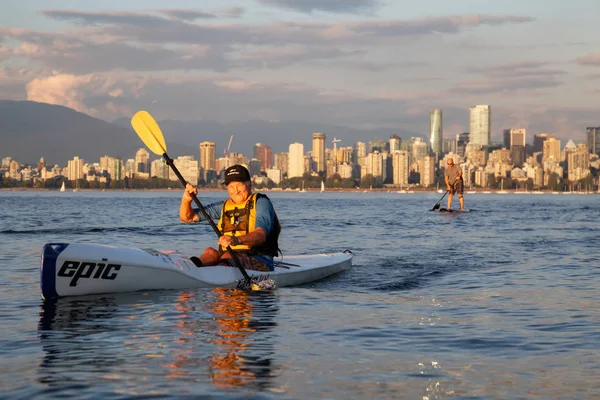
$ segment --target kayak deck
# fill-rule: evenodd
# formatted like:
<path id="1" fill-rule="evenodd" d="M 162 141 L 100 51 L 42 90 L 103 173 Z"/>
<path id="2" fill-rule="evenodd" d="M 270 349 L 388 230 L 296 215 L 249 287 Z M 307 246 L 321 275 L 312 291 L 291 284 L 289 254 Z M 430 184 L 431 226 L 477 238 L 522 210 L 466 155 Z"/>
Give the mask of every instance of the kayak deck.
<path id="1" fill-rule="evenodd" d="M 243 276 L 236 267 L 218 266 L 196 267 L 189 257 L 177 252 L 161 252 L 153 249 L 125 248 L 93 244 L 75 243 L 47 243 L 41 253 L 40 284 L 43 299 L 51 299 L 67 296 L 160 289 L 177 289 L 211 287 L 235 288 Z M 337 253 L 306 255 L 290 255 L 275 259 L 275 270 L 268 272 L 246 270 L 249 276 L 268 277 L 279 287 L 304 284 L 315 281 L 351 268 L 353 255 L 350 251 Z"/>

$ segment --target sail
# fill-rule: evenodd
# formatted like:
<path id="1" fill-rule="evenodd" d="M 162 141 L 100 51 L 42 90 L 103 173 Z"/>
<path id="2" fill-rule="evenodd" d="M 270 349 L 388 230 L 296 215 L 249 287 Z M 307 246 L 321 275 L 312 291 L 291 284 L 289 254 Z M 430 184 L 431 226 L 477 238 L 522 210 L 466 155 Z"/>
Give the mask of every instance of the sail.
<path id="1" fill-rule="evenodd" d="M 324 192 L 325 191 L 325 187 L 324 182 L 323 180 L 321 183 L 321 192 Z"/>
<path id="2" fill-rule="evenodd" d="M 62 185 L 60 191 L 63 192 L 67 189 L 65 189 L 65 184 L 63 180 Z"/>

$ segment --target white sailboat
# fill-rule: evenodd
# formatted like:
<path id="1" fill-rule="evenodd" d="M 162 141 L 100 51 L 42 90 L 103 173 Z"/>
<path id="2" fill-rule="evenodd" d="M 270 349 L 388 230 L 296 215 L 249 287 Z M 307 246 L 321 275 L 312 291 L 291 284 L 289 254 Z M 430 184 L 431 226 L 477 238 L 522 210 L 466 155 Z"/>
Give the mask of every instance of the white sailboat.
<path id="1" fill-rule="evenodd" d="M 66 188 L 65 187 L 65 183 L 63 180 L 62 185 L 60 189 L 61 192 L 65 192 Z"/>
<path id="2" fill-rule="evenodd" d="M 325 187 L 324 182 L 323 180 L 321 183 L 321 192 L 324 192 L 325 191 Z"/>
<path id="3" fill-rule="evenodd" d="M 304 179 L 302 182 L 302 190 L 301 188 L 300 192 L 306 192 L 304 185 Z"/>

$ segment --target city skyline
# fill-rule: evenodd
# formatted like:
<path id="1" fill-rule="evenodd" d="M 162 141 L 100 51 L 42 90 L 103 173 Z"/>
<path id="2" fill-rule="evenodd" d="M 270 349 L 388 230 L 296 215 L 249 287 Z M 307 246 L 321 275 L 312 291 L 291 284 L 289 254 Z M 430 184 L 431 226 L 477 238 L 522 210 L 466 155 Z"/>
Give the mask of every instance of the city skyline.
<path id="1" fill-rule="evenodd" d="M 315 161 L 318 172 L 322 172 L 326 169 L 324 159 L 326 152 L 334 150 L 340 151 L 345 147 L 350 147 L 360 156 L 364 156 L 374 151 L 380 151 L 380 145 L 384 144 L 389 149 L 385 152 L 394 153 L 401 145 L 411 141 L 411 146 L 424 146 L 420 152 L 430 152 L 434 155 L 433 147 L 437 137 L 430 137 L 427 143 L 423 137 L 417 136 L 410 139 L 403 139 L 392 133 L 387 139 L 377 138 L 368 138 L 337 148 L 337 143 L 345 142 L 334 137 L 328 146 L 327 135 L 321 132 L 315 132 L 306 136 L 314 146 L 305 152 L 303 143 L 290 143 L 287 153 L 291 152 L 291 148 L 295 146 L 294 153 L 302 149 L 302 155 L 311 154 Z M 557 135 L 549 133 L 532 133 L 534 139 L 528 143 L 526 129 L 520 128 L 503 129 L 503 140 L 492 142 L 485 146 L 498 147 L 509 149 L 516 145 L 525 148 L 530 147 L 531 152 L 542 152 L 542 141 L 552 138 L 556 139 Z M 275 156 L 283 152 L 274 152 L 269 144 L 263 143 L 256 143 L 251 152 L 238 151 L 232 152 L 227 147 L 223 157 L 227 158 L 228 152 L 241 155 L 250 159 L 257 159 L 267 164 L 266 168 L 271 168 L 275 163 Z M 198 156 L 199 166 L 205 169 L 215 169 L 216 161 L 222 158 L 217 155 L 216 143 L 211 141 L 203 141 L 198 143 Z M 586 144 L 591 154 L 600 154 L 600 126 L 596 127 L 585 127 L 586 135 L 585 139 L 575 141 L 571 138 L 558 138 L 558 142 L 564 140 L 563 149 L 569 141 Z M 470 141 L 469 132 L 459 133 L 442 137 L 444 143 L 454 143 L 454 152 L 458 149 L 463 135 L 467 135 L 467 142 L 476 145 L 480 145 L 480 143 Z M 141 148 L 130 158 L 123 158 L 140 163 L 150 160 L 150 156 L 146 149 Z M 439 116 L 435 116 L 435 124 L 441 128 L 441 109 L 431 109 L 432 115 L 439 112 Z M 0 154 L 0 159 L 8 158 L 13 159 L 10 154 Z M 196 157 L 192 154 L 182 154 L 181 157 Z M 104 156 L 115 157 L 110 155 L 99 156 L 100 163 Z M 18 161 L 22 164 L 31 165 L 32 163 Z M 74 159 L 79 159 L 78 155 L 73 155 Z M 158 155 L 152 159 L 162 159 Z M 247 157 L 248 153 L 252 153 L 252 157 Z"/>
<path id="2" fill-rule="evenodd" d="M 173 160 L 187 181 L 196 184 L 211 184 L 219 181 L 219 177 L 226 168 L 234 164 L 245 164 L 256 179 L 262 182 L 261 174 L 278 185 L 283 178 L 303 177 L 307 173 L 325 180 L 339 174 L 341 178 L 360 182 L 364 179 L 378 185 L 390 184 L 401 188 L 413 183 L 425 188 L 437 183 L 448 158 L 453 158 L 463 171 L 464 185 L 488 187 L 498 180 L 511 179 L 518 185 L 555 188 L 560 184 L 573 184 L 598 185 L 599 156 L 597 152 L 591 152 L 600 136 L 600 127 L 587 127 L 588 143 L 581 142 L 577 144 L 570 138 L 565 145 L 552 134 L 534 134 L 534 145 L 526 145 L 526 129 L 508 129 L 504 131 L 504 142 L 500 144 L 483 145 L 466 141 L 464 147 L 460 147 L 464 134 L 457 134 L 455 139 L 444 139 L 444 153 L 434 152 L 432 146 L 438 138 L 432 137 L 429 145 L 419 136 L 403 142 L 395 135 L 391 135 L 388 141 L 378 139 L 338 148 L 339 138 L 331 139 L 333 149 L 326 146 L 326 134 L 321 132 L 312 133 L 313 147 L 305 153 L 302 143 L 290 143 L 288 152 L 273 154 L 271 146 L 256 142 L 252 157 L 226 149 L 223 157 L 216 158 L 215 143 L 205 141 L 198 145 L 198 161 L 194 155 L 181 155 Z M 0 168 L 3 176 L 16 181 L 53 180 L 62 176 L 71 181 L 83 180 L 99 183 L 128 178 L 147 180 L 152 177 L 169 180 L 177 180 L 161 156 L 151 161 L 149 152 L 143 147 L 137 150 L 134 157 L 123 160 L 119 157 L 103 156 L 98 162 L 88 162 L 77 156 L 67 162 L 67 168 L 51 167 L 41 158 L 36 167 L 23 166 L 9 157 L 2 158 Z M 287 165 L 280 164 L 283 156 Z M 473 138 L 481 138 L 480 131 Z M 486 113 L 489 106 L 483 106 Z"/>
<path id="3" fill-rule="evenodd" d="M 192 0 L 161 1 L 105 1 L 101 5 L 60 0 L 34 0 L 5 7 L 0 17 L 0 99 L 29 100 L 63 105 L 108 121 L 131 116 L 138 109 L 147 109 L 159 119 L 187 120 L 212 119 L 223 123 L 238 120 L 288 121 L 297 120 L 363 128 L 398 128 L 428 137 L 430 109 L 444 109 L 444 132 L 460 133 L 469 130 L 468 107 L 479 104 L 493 105 L 494 119 L 491 130 L 491 141 L 500 141 L 504 129 L 516 127 L 532 132 L 547 132 L 578 141 L 585 140 L 585 126 L 597 126 L 596 99 L 600 91 L 600 45 L 592 38 L 600 37 L 600 28 L 595 21 L 596 1 L 578 0 L 567 3 L 556 0 L 499 3 L 463 1 L 408 4 L 371 0 L 318 0 L 309 2 L 298 0 L 206 0 L 199 9 Z"/>

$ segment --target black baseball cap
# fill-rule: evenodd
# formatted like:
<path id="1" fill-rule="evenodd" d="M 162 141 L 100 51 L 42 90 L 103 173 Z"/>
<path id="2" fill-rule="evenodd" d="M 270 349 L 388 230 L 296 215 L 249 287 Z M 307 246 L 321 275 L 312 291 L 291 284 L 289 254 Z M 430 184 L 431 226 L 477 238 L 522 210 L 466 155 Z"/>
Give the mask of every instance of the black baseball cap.
<path id="1" fill-rule="evenodd" d="M 225 170 L 224 177 L 223 185 L 227 185 L 230 183 L 235 181 L 242 182 L 250 181 L 251 179 L 249 172 L 244 166 L 240 165 L 233 165 Z"/>

